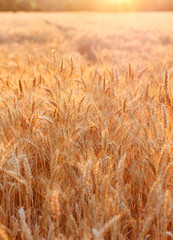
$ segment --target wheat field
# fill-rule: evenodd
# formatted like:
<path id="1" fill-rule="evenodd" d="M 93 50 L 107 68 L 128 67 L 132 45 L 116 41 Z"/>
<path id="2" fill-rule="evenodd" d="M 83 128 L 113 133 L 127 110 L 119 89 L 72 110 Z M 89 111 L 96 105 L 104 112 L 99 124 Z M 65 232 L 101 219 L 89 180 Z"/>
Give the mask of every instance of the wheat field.
<path id="1" fill-rule="evenodd" d="M 173 24 L 173 13 L 121 13 L 117 14 L 80 12 L 78 13 L 12 13 L 0 14 L 0 156 L 0 240 L 16 239 L 27 240 L 91 239 L 96 240 L 168 240 L 173 239 L 173 95 Z"/>

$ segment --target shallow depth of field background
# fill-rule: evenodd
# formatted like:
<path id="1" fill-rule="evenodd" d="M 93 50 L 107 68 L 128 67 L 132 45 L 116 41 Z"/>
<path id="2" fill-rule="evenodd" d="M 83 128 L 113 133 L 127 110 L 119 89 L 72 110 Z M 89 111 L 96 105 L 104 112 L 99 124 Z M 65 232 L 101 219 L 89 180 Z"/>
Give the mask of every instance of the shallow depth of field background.
<path id="1" fill-rule="evenodd" d="M 54 0 L 50 0 L 49 2 L 46 0 L 0 0 L 0 10 L 3 11 L 19 11 L 23 10 L 28 11 L 77 11 L 81 10 L 98 11 L 169 11 L 173 10 L 173 1 L 171 0 L 94 0 L 96 1 L 88 0 Z"/>
<path id="2" fill-rule="evenodd" d="M 57 66 L 62 58 L 64 58 L 64 64 L 68 66 L 70 57 L 73 57 L 76 67 L 80 67 L 81 64 L 85 64 L 85 67 L 94 66 L 98 67 L 98 56 L 102 59 L 103 63 L 109 65 L 109 67 L 116 67 L 122 69 L 130 63 L 139 71 L 142 68 L 149 65 L 157 69 L 156 73 L 161 74 L 165 68 L 169 68 L 171 74 L 172 69 L 173 31 L 172 23 L 173 19 L 172 13 L 157 12 L 151 13 L 92 13 L 75 12 L 70 13 L 1 13 L 0 20 L 3 24 L 0 27 L 0 37 L 1 65 L 7 65 L 3 70 L 3 74 L 7 69 L 8 75 L 21 74 L 17 69 L 20 64 L 20 68 L 24 67 L 24 73 L 28 71 L 24 64 L 28 62 L 28 57 L 32 57 L 35 63 L 44 64 L 48 64 L 51 59 L 52 49 L 57 53 Z M 40 70 L 43 71 L 42 67 Z"/>
<path id="3" fill-rule="evenodd" d="M 16 239 L 27 240 L 91 239 L 98 240 L 173 240 L 173 130 L 172 126 L 173 118 L 173 55 L 173 24 L 172 1 L 101 0 L 93 1 L 52 1 L 35 0 L 31 1 L 11 0 L 0 0 L 0 80 L 0 240 Z"/>

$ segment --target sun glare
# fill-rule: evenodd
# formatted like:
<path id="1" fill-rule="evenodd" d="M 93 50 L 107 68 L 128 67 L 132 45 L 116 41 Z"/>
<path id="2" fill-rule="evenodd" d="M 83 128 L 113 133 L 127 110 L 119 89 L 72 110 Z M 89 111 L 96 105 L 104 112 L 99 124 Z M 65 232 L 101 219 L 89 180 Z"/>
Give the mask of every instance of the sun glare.
<path id="1" fill-rule="evenodd" d="M 131 9 L 132 5 L 134 8 L 134 4 L 133 0 L 103 0 L 103 1 L 108 3 L 112 8 L 113 9 L 115 8 L 117 10 L 127 10 Z"/>
<path id="2" fill-rule="evenodd" d="M 106 0 L 109 1 L 111 3 L 120 4 L 124 4 L 125 3 L 130 4 L 131 2 L 131 0 Z"/>

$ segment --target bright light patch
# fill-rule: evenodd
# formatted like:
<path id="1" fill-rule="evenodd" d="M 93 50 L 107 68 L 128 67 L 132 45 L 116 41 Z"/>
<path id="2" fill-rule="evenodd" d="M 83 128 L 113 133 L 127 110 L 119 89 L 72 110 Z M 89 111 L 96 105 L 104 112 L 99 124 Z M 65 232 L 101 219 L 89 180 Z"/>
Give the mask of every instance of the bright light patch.
<path id="1" fill-rule="evenodd" d="M 125 3 L 130 4 L 131 2 L 131 0 L 106 0 L 109 1 L 111 3 L 119 4 L 123 3 L 121 4 Z"/>

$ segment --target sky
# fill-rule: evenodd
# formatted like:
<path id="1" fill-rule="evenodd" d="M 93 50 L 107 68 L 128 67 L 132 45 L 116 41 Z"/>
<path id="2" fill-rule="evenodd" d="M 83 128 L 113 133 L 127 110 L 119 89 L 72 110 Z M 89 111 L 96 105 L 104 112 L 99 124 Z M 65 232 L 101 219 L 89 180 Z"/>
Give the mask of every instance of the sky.
<path id="1" fill-rule="evenodd" d="M 107 11 L 123 11 L 154 10 L 173 10 L 173 0 L 0 0 L 0 10 L 15 10 L 13 11 L 22 10 L 35 10 L 46 11 L 63 10 L 67 11 L 69 10 L 73 11 L 78 10 L 91 10 L 98 11 L 96 10 Z"/>
<path id="2" fill-rule="evenodd" d="M 41 5 L 43 6 L 46 2 L 47 4 L 47 8 L 51 7 L 51 3 L 56 7 L 65 8 L 75 10 L 85 9 L 94 10 L 145 10 L 170 10 L 173 6 L 173 0 L 48 0 L 50 1 L 44 0 L 36 0 L 34 1 L 40 2 L 40 7 Z"/>

